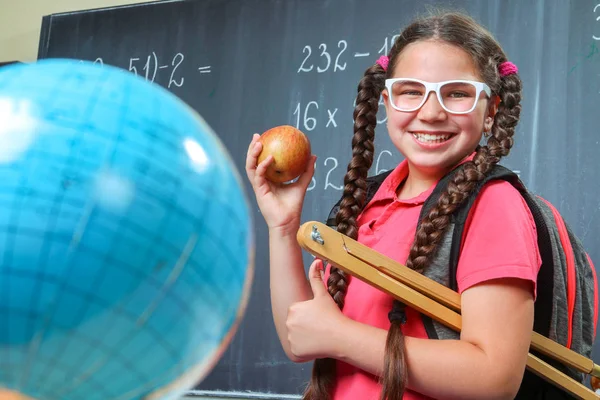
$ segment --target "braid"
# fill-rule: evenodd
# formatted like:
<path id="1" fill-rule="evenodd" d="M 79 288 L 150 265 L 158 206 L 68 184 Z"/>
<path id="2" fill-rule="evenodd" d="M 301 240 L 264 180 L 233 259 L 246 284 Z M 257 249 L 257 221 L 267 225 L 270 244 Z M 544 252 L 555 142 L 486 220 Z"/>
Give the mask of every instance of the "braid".
<path id="1" fill-rule="evenodd" d="M 496 72 L 498 93 L 502 99 L 492 127 L 492 134 L 488 140 L 487 145 L 478 147 L 473 160 L 463 164 L 449 183 L 447 188 L 441 195 L 437 203 L 423 219 L 418 229 L 406 263 L 407 267 L 422 273 L 429 264 L 450 222 L 451 215 L 467 198 L 474 188 L 499 161 L 503 156 L 507 156 L 513 144 L 514 131 L 520 115 L 521 83 L 520 78 L 516 75 L 510 75 L 503 78 L 498 77 Z M 400 400 L 405 390 L 407 379 L 404 342 L 400 321 L 392 319 L 387 341 L 381 400 Z M 401 306 L 399 302 L 395 302 L 395 309 Z"/>
<path id="2" fill-rule="evenodd" d="M 367 176 L 374 159 L 374 137 L 379 98 L 384 86 L 385 72 L 379 65 L 375 65 L 366 70 L 358 86 L 358 92 L 354 114 L 354 135 L 352 141 L 352 158 L 348 166 L 344 181 L 343 197 L 336 217 L 337 231 L 354 239 L 358 237 L 357 219 L 365 206 L 367 190 Z M 311 382 L 304 395 L 303 400 L 329 400 L 335 372 L 335 359 L 316 359 L 314 364 Z M 344 301 L 348 285 L 349 276 L 341 270 L 331 267 L 330 274 L 327 284 L 329 292 L 341 310 L 344 305 Z"/>
<path id="3" fill-rule="evenodd" d="M 378 66 L 373 66 L 367 70 L 359 85 L 358 93 L 354 115 L 354 135 L 352 141 L 352 158 L 348 166 L 344 181 L 343 197 L 336 218 L 337 230 L 355 240 L 358 236 L 357 219 L 359 214 L 364 209 L 367 191 L 367 184 L 366 179 L 374 157 L 374 137 L 379 97 L 384 86 L 385 72 Z M 344 299 L 347 287 L 347 278 L 344 272 L 336 268 L 332 268 L 328 282 L 328 291 L 342 310 L 344 303 Z"/>

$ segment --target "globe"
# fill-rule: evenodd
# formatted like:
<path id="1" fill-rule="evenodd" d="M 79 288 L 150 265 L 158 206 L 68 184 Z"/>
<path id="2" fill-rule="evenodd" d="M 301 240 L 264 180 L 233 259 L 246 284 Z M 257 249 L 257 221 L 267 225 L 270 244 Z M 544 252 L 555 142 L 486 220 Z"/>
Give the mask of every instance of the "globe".
<path id="1" fill-rule="evenodd" d="M 0 68 L 0 306 L 0 387 L 40 400 L 177 399 L 211 370 L 229 343 L 244 312 L 252 279 L 254 251 L 252 218 L 241 178 L 220 140 L 198 114 L 170 92 L 118 68 L 64 59 L 57 59 Z"/>

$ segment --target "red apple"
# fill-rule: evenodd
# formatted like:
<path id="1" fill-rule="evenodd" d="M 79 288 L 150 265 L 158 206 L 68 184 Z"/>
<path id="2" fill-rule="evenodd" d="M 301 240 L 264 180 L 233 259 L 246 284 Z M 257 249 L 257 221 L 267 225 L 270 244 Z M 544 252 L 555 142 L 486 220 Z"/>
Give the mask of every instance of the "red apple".
<path id="1" fill-rule="evenodd" d="M 263 133 L 259 139 L 263 146 L 263 148 L 258 158 L 258 164 L 268 157 L 267 156 L 272 155 L 274 160 L 268 168 L 266 172 L 266 178 L 270 181 L 276 183 L 281 183 L 291 181 L 300 175 L 305 169 L 311 155 L 311 148 L 309 140 L 304 133 L 294 127 L 287 125 L 282 125 L 270 129 Z"/>

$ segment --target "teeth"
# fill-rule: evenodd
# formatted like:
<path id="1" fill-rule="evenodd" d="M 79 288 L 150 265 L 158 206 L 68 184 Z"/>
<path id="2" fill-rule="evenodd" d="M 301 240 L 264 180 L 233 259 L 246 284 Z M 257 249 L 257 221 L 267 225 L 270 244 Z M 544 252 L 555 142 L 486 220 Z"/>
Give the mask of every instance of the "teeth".
<path id="1" fill-rule="evenodd" d="M 446 135 L 435 135 L 418 133 L 414 133 L 412 134 L 418 141 L 426 143 L 441 143 L 447 140 L 452 136 L 448 134 Z"/>

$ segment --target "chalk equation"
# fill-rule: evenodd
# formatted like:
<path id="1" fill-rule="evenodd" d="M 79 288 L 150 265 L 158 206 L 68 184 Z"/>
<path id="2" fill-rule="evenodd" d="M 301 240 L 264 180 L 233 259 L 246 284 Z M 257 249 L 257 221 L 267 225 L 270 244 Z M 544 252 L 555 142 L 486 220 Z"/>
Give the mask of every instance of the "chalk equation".
<path id="1" fill-rule="evenodd" d="M 313 131 L 318 128 L 338 128 L 338 121 L 337 116 L 339 109 L 338 107 L 324 106 L 320 105 L 317 101 L 313 100 L 305 102 L 297 102 L 292 115 L 292 124 L 298 129 L 308 132 Z M 379 107 L 377 122 L 378 125 L 383 124 L 388 120 L 385 111 L 385 103 L 381 95 L 378 103 Z M 352 105 L 352 109 L 349 110 L 350 116 L 356 105 L 356 99 L 354 99 Z M 343 111 L 344 114 L 348 114 L 348 112 Z"/>
<path id="2" fill-rule="evenodd" d="M 136 76 L 141 74 L 147 81 L 154 82 L 159 71 L 164 69 L 169 75 L 167 88 L 171 88 L 173 84 L 177 87 L 183 86 L 185 78 L 180 75 L 178 70 L 185 59 L 184 55 L 180 53 L 175 54 L 172 59 L 167 59 L 165 64 L 164 60 L 159 60 L 159 59 L 155 51 L 143 58 L 137 57 L 130 57 L 128 70 L 136 75 Z M 141 65 L 141 72 L 138 71 Z"/>
<path id="3" fill-rule="evenodd" d="M 359 52 L 357 51 L 352 53 L 348 51 L 348 42 L 345 40 L 340 40 L 334 45 L 326 43 L 321 43 L 317 46 L 305 45 L 302 50 L 303 58 L 296 73 L 305 73 L 312 72 L 323 73 L 329 71 L 335 72 L 340 71 L 345 71 L 347 66 L 347 60 L 349 57 L 353 59 L 355 58 L 376 57 L 369 52 Z M 385 38 L 382 47 L 378 50 L 376 54 L 381 55 L 387 55 L 398 35 Z"/>
<path id="4" fill-rule="evenodd" d="M 600 3 L 596 5 L 593 10 L 594 14 L 599 14 L 596 18 L 597 23 L 595 28 L 598 33 L 592 35 L 593 39 L 598 40 L 600 40 Z"/>
<path id="5" fill-rule="evenodd" d="M 166 58 L 160 57 L 156 52 L 152 51 L 151 53 L 143 56 L 138 56 L 130 57 L 128 65 L 122 67 L 137 76 L 141 76 L 147 81 L 154 83 L 157 79 L 162 78 L 161 74 L 165 74 L 164 79 L 168 79 L 165 84 L 168 89 L 176 87 L 182 87 L 186 80 L 182 71 L 185 60 L 185 55 L 179 52 Z M 195 68 L 199 74 L 210 74 L 212 70 L 210 65 L 202 65 Z M 94 64 L 104 65 L 104 61 L 100 56 L 93 61 Z"/>
<path id="6" fill-rule="evenodd" d="M 326 108 L 320 107 L 316 101 L 310 101 L 305 104 L 298 102 L 293 113 L 295 117 L 295 125 L 297 129 L 308 131 L 313 131 L 318 125 L 319 118 L 324 118 L 324 114 L 323 112 L 325 109 L 327 114 L 325 128 L 338 126 L 335 119 L 338 108 Z"/>
<path id="7" fill-rule="evenodd" d="M 307 191 L 312 191 L 316 189 L 331 190 L 343 191 L 343 178 L 346 172 L 346 165 L 340 165 L 340 163 L 336 157 L 328 156 L 320 165 L 319 162 L 315 163 L 315 172 L 307 189 Z M 390 168 L 394 168 L 397 164 L 394 154 L 388 150 L 382 150 L 377 155 L 375 159 L 374 157 L 373 171 L 375 175 L 388 171 L 384 166 L 390 166 Z M 322 166 L 325 176 L 322 178 L 324 183 L 317 183 L 321 178 L 321 168 Z"/>

